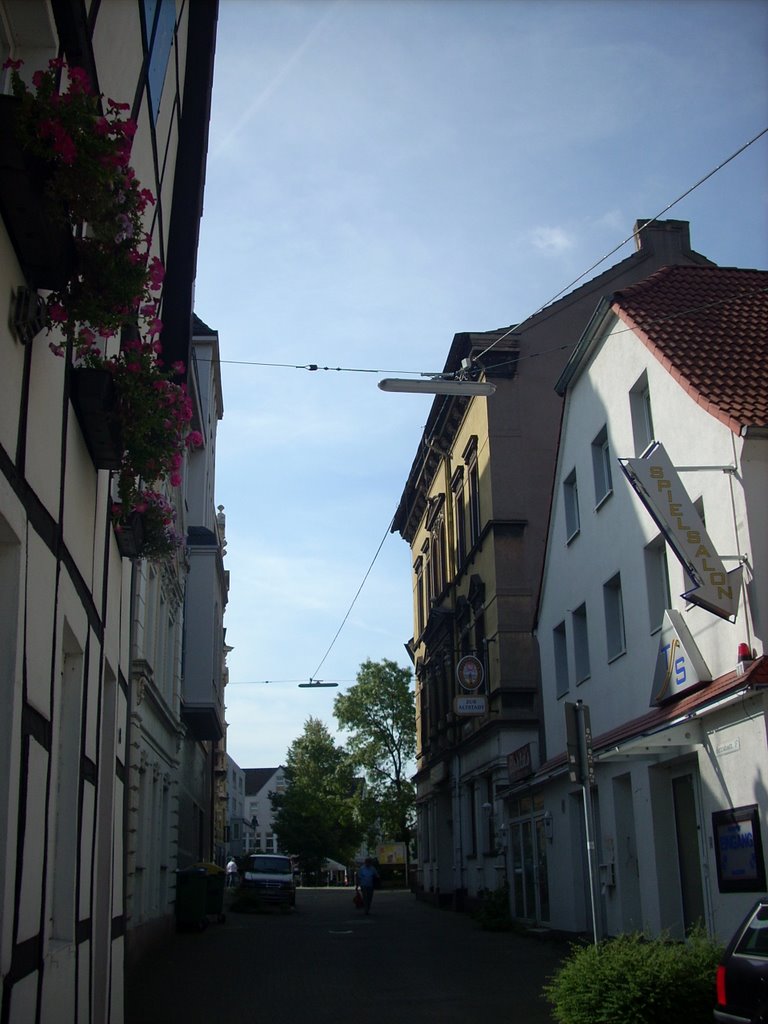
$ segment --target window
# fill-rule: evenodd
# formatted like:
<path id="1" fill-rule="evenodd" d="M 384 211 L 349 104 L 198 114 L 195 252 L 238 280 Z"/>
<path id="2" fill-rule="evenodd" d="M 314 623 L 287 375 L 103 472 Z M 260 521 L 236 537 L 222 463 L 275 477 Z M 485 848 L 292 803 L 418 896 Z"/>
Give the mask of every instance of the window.
<path id="1" fill-rule="evenodd" d="M 176 5 L 174 0 L 144 0 L 145 26 L 147 50 L 150 56 L 147 74 L 150 108 L 154 122 L 157 118 L 175 30 Z"/>
<path id="2" fill-rule="evenodd" d="M 553 642 L 555 669 L 556 694 L 558 698 L 568 693 L 569 689 L 569 681 L 565 622 L 561 622 L 553 631 Z"/>
<path id="3" fill-rule="evenodd" d="M 566 525 L 566 541 L 569 542 L 578 534 L 580 527 L 577 478 L 575 469 L 573 469 L 564 482 L 564 501 Z"/>
<path id="4" fill-rule="evenodd" d="M 415 602 L 416 636 L 420 636 L 424 628 L 424 589 L 423 566 L 423 558 L 419 557 L 414 565 L 414 572 L 416 577 Z"/>
<path id="5" fill-rule="evenodd" d="M 466 557 L 466 515 L 464 491 L 464 471 L 461 467 L 454 475 L 451 485 L 454 498 L 456 542 L 456 569 L 460 571 Z"/>
<path id="6" fill-rule="evenodd" d="M 650 629 L 652 633 L 662 627 L 665 610 L 671 606 L 666 546 L 665 539 L 661 535 L 644 548 L 646 584 Z"/>
<path id="7" fill-rule="evenodd" d="M 573 642 L 574 646 L 575 680 L 577 685 L 587 679 L 591 675 L 588 636 L 588 629 L 586 605 L 583 604 L 572 613 Z"/>
<path id="8" fill-rule="evenodd" d="M 464 450 L 463 457 L 467 468 L 469 488 L 469 547 L 473 547 L 479 539 L 481 530 L 481 518 L 479 484 L 479 475 L 477 459 L 477 437 L 473 436 Z"/>
<path id="9" fill-rule="evenodd" d="M 620 574 L 616 574 L 611 580 L 604 584 L 603 591 L 606 631 L 606 639 L 608 660 L 611 661 L 626 651 L 626 645 L 622 593 Z"/>
<path id="10" fill-rule="evenodd" d="M 654 440 L 654 431 L 651 407 L 650 391 L 645 371 L 630 391 L 630 413 L 632 425 L 634 447 L 636 456 L 640 457 Z"/>
<path id="11" fill-rule="evenodd" d="M 592 443 L 592 455 L 595 489 L 595 507 L 598 508 L 612 492 L 612 482 L 610 458 L 610 452 L 606 427 L 604 426 Z"/>

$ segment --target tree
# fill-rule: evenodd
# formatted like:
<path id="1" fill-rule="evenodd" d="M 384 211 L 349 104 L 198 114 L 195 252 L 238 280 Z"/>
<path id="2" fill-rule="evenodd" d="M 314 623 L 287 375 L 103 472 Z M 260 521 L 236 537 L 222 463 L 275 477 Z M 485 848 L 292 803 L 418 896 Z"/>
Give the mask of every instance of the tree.
<path id="1" fill-rule="evenodd" d="M 288 751 L 285 767 L 286 792 L 270 796 L 275 814 L 273 825 L 282 849 L 297 857 L 303 870 L 311 874 L 320 872 L 326 857 L 348 864 L 362 839 L 363 831 L 357 810 L 356 787 L 353 767 L 343 748 L 336 746 L 330 733 L 322 721 L 311 716 L 305 723 L 304 733 L 293 742 Z"/>
<path id="2" fill-rule="evenodd" d="M 408 842 L 413 828 L 414 789 L 408 778 L 409 764 L 415 756 L 416 736 L 414 693 L 411 688 L 411 672 L 386 659 L 376 663 L 369 659 L 361 665 L 356 682 L 346 693 L 337 696 L 334 703 L 334 714 L 340 727 L 350 732 L 347 747 L 352 762 L 365 772 L 368 783 L 369 796 L 375 805 L 382 837 Z"/>

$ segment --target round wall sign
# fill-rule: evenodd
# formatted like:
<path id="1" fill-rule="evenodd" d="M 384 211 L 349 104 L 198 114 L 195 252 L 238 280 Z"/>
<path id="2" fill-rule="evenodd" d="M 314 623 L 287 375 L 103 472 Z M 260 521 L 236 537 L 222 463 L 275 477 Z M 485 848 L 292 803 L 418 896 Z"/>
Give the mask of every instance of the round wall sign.
<path id="1" fill-rule="evenodd" d="M 484 675 L 484 671 L 482 663 L 478 658 L 472 655 L 468 655 L 460 659 L 457 666 L 457 678 L 460 685 L 465 689 L 474 691 L 479 688 L 483 681 Z"/>

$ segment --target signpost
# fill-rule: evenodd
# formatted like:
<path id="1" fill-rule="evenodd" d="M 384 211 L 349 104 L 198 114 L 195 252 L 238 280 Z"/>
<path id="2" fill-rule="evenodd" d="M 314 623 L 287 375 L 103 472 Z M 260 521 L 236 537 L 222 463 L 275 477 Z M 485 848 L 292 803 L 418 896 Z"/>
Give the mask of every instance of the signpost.
<path id="1" fill-rule="evenodd" d="M 589 877 L 591 910 L 595 946 L 599 943 L 602 932 L 597 902 L 597 856 L 592 788 L 596 783 L 592 745 L 592 735 L 589 708 L 580 700 L 575 703 L 566 702 L 564 706 L 566 718 L 566 748 L 570 781 L 581 785 L 583 798 L 588 873 Z"/>

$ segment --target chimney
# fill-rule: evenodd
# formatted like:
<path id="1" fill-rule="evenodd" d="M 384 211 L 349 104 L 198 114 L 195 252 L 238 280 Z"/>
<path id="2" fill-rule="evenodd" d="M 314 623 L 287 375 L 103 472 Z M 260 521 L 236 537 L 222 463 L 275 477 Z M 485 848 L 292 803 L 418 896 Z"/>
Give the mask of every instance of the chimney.
<path id="1" fill-rule="evenodd" d="M 638 219 L 635 223 L 633 231 L 635 241 L 636 251 L 648 254 L 652 253 L 661 259 L 664 264 L 672 264 L 678 262 L 679 255 L 691 255 L 689 222 L 678 220 L 660 220 Z"/>

